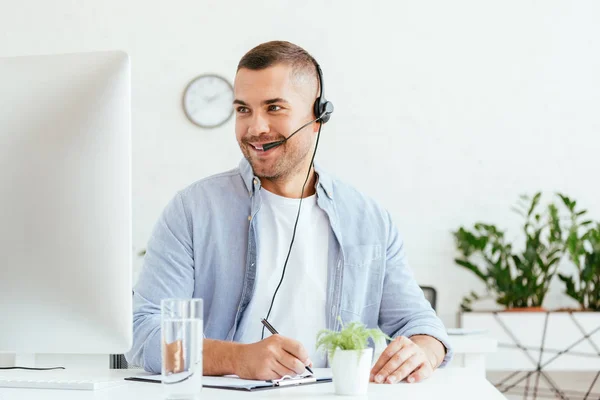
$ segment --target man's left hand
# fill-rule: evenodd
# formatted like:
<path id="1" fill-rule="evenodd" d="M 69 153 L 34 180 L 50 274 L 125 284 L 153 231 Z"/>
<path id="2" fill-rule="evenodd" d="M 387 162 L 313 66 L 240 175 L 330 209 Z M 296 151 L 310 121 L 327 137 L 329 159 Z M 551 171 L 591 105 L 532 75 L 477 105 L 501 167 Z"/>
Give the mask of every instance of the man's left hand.
<path id="1" fill-rule="evenodd" d="M 418 382 L 429 377 L 437 367 L 442 358 L 445 351 L 444 346 L 436 339 L 432 337 L 424 335 L 417 335 L 410 338 L 401 336 L 394 339 L 382 353 L 377 362 L 372 368 L 371 373 L 370 381 L 378 383 L 396 383 L 401 381 L 406 378 L 408 383 Z M 438 355 L 441 351 L 441 357 Z"/>

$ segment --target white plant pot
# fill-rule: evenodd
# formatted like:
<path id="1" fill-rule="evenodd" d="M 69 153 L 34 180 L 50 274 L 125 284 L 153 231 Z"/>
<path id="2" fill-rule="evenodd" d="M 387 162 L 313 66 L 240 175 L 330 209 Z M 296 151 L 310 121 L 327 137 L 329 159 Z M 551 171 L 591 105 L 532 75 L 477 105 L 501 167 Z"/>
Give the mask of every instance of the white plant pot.
<path id="1" fill-rule="evenodd" d="M 339 395 L 365 395 L 368 389 L 373 349 L 368 348 L 363 350 L 343 350 L 337 349 L 334 354 L 331 364 L 335 389 L 335 393 Z"/>

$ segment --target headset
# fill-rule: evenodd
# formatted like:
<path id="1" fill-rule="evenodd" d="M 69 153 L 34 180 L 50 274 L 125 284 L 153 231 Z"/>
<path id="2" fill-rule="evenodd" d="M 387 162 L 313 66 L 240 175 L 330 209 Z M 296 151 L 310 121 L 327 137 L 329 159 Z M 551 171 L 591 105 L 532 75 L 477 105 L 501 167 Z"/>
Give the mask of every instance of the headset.
<path id="1" fill-rule="evenodd" d="M 283 140 L 267 143 L 261 147 L 265 151 L 274 148 L 283 144 L 298 132 L 308 125 L 318 121 L 325 123 L 329 121 L 330 117 L 334 110 L 333 104 L 324 97 L 324 87 L 322 71 L 319 65 L 315 60 L 311 58 L 316 68 L 319 81 L 320 93 L 313 106 L 314 110 L 315 119 L 303 125 Z M 320 127 L 319 132 L 320 134 Z"/>
<path id="2" fill-rule="evenodd" d="M 292 236 L 279 283 L 273 295 L 267 315 L 265 318 L 267 321 L 271 313 L 276 296 L 283 281 L 287 265 L 291 252 L 295 238 L 297 226 L 300 214 L 305 186 L 309 178 L 318 146 L 322 124 L 328 122 L 334 110 L 333 103 L 325 99 L 324 90 L 324 84 L 322 71 L 315 59 L 310 57 L 316 68 L 320 89 L 319 96 L 315 101 L 313 108 L 315 119 L 303 125 L 286 138 L 276 142 L 267 143 L 263 145 L 263 150 L 267 150 L 282 145 L 294 135 L 305 127 L 315 122 L 320 121 L 317 138 L 314 151 L 309 166 L 306 178 L 302 187 L 299 205 Z M 261 339 L 264 339 L 265 327 L 263 324 Z"/>

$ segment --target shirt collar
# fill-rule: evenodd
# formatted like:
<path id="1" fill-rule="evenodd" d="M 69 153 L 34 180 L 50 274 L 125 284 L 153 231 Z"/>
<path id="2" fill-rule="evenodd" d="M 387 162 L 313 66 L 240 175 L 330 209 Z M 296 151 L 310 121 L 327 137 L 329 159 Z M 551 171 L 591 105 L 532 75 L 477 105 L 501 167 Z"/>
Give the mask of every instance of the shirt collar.
<path id="1" fill-rule="evenodd" d="M 248 161 L 244 158 L 242 158 L 239 164 L 239 168 L 241 176 L 248 191 L 251 196 L 254 192 L 254 183 L 253 181 L 255 178 L 253 171 Z"/>
<path id="2" fill-rule="evenodd" d="M 251 166 L 245 158 L 242 158 L 239 164 L 239 167 L 242 178 L 250 195 L 260 188 L 260 179 L 255 176 Z M 321 169 L 318 163 L 315 162 L 315 170 L 318 176 L 317 188 L 320 185 L 329 199 L 333 200 L 333 184 L 331 176 Z"/>
<path id="3" fill-rule="evenodd" d="M 322 187 L 325 193 L 329 199 L 333 200 L 333 181 L 331 176 L 327 172 L 320 168 L 319 164 L 315 162 L 315 170 L 318 176 L 318 180 L 317 185 Z"/>

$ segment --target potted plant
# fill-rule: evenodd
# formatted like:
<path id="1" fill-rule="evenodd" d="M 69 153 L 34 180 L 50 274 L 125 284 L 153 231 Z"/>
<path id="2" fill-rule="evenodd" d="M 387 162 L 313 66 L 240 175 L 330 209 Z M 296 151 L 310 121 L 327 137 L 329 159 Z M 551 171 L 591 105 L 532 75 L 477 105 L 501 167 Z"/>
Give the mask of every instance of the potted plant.
<path id="1" fill-rule="evenodd" d="M 581 221 L 588 210 L 577 210 L 575 201 L 563 195 L 559 195 L 570 213 L 570 224 L 565 247 L 570 259 L 578 272 L 572 276 L 558 273 L 560 280 L 564 282 L 567 295 L 578 302 L 582 311 L 600 311 L 600 222 L 588 229 L 588 227 L 594 223 L 590 220 Z"/>
<path id="2" fill-rule="evenodd" d="M 558 194 L 561 200 L 558 208 L 553 202 L 542 210 L 540 206 L 541 193 L 537 193 L 533 198 L 522 196 L 522 202 L 516 209 L 525 219 L 522 230 L 525 241 L 520 252 L 506 238 L 506 233 L 494 225 L 477 222 L 471 230 L 461 227 L 453 233 L 460 256 L 454 260 L 458 265 L 471 271 L 485 283 L 487 297 L 493 298 L 501 310 L 471 312 L 475 301 L 481 299 L 481 295 L 473 292 L 462 300 L 460 319 L 463 328 L 485 328 L 499 343 L 499 350 L 486 358 L 487 369 L 496 370 L 524 371 L 557 370 L 599 370 L 600 360 L 590 340 L 594 340 L 590 335 L 600 329 L 600 313 L 588 312 L 593 310 L 600 311 L 600 225 L 584 219 L 587 211 L 578 209 L 575 201 L 564 195 Z M 555 275 L 565 284 L 566 294 L 579 302 L 580 309 L 552 310 L 542 308 L 552 280 Z M 557 272 L 561 261 L 574 264 L 576 272 L 571 275 Z M 562 204 L 568 212 L 565 216 Z"/>
<path id="3" fill-rule="evenodd" d="M 523 229 L 525 243 L 522 251 L 515 252 L 511 243 L 506 242 L 505 232 L 490 224 L 478 222 L 471 230 L 461 227 L 453 233 L 457 249 L 462 255 L 454 260 L 459 265 L 471 271 L 484 282 L 489 295 L 495 297 L 498 304 L 510 310 L 540 310 L 563 253 L 562 231 L 557 207 L 553 204 L 549 205 L 545 213 L 537 212 L 542 193 L 537 193 L 531 200 L 526 196 L 521 196 L 521 202 L 513 209 L 525 218 Z M 473 292 L 464 298 L 460 308 L 464 311 L 470 311 L 473 300 L 477 300 L 480 296 Z"/>
<path id="4" fill-rule="evenodd" d="M 341 328 L 339 332 L 328 330 L 320 330 L 317 335 L 316 348 L 327 351 L 332 369 L 335 392 L 339 395 L 361 395 L 366 394 L 369 382 L 369 377 L 373 352 L 373 348 L 368 347 L 368 339 L 371 338 L 375 343 L 382 339 L 392 340 L 379 329 L 367 329 L 365 325 L 359 322 L 351 322 L 345 326 L 339 316 Z"/>

